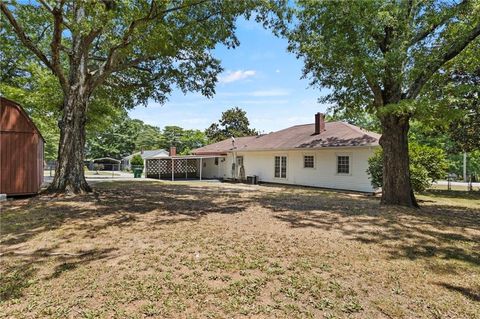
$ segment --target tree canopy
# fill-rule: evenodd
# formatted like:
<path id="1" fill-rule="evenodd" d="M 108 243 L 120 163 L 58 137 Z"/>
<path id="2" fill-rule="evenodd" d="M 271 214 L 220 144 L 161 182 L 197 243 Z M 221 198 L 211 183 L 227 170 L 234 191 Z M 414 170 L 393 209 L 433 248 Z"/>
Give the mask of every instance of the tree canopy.
<path id="1" fill-rule="evenodd" d="M 343 2 L 327 0 L 299 0 L 296 7 L 286 7 L 287 14 L 281 13 L 278 18 L 273 20 L 273 28 L 289 40 L 289 50 L 304 61 L 303 77 L 310 79 L 311 86 L 330 89 L 328 94 L 322 98 L 323 102 L 333 103 L 336 109 L 349 115 L 366 111 L 379 119 L 382 135 L 380 142 L 383 150 L 383 176 L 382 203 L 410 206 L 417 206 L 410 180 L 408 149 L 408 135 L 410 119 L 425 113 L 426 107 L 422 97 L 433 87 L 428 85 L 436 75 L 442 73 L 449 62 L 455 59 L 479 59 L 472 48 L 478 44 L 480 32 L 480 1 L 392 1 L 376 0 Z M 267 24 L 272 20 L 265 19 Z"/>
<path id="2" fill-rule="evenodd" d="M 213 123 L 205 132 L 207 136 L 212 142 L 216 142 L 232 137 L 239 137 L 256 135 L 259 133 L 254 129 L 249 127 L 250 123 L 248 119 L 245 111 L 238 107 L 233 107 L 223 112 L 221 117 L 217 123 Z"/>
<path id="3" fill-rule="evenodd" d="M 26 61 L 33 60 L 52 73 L 61 92 L 62 102 L 59 106 L 59 124 L 60 132 L 57 169 L 49 190 L 56 192 L 84 192 L 90 190 L 83 172 L 84 149 L 87 138 L 85 128 L 89 120 L 88 113 L 93 101 L 109 99 L 109 103 L 120 107 L 129 108 L 152 99 L 163 104 L 174 87 L 184 92 L 197 91 L 208 97 L 214 95 L 217 76 L 222 70 L 219 60 L 213 56 L 212 51 L 219 43 L 231 49 L 239 44 L 235 34 L 235 19 L 242 15 L 248 16 L 262 1 L 181 0 L 163 1 L 148 0 L 130 1 L 41 1 L 27 2 L 0 2 L 2 17 L 2 41 L 22 48 L 12 48 Z M 4 64 L 9 74 L 21 73 L 20 66 L 8 60 Z"/>

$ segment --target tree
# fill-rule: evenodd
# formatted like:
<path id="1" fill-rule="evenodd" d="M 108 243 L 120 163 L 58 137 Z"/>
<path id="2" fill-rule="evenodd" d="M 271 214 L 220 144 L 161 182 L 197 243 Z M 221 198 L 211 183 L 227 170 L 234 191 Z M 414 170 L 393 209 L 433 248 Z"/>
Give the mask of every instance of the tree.
<path id="1" fill-rule="evenodd" d="M 164 137 L 163 144 L 163 148 L 168 150 L 171 146 L 173 146 L 177 147 L 177 151 L 180 153 L 182 149 L 181 140 L 184 133 L 184 129 L 178 126 L 165 126 L 162 131 L 163 137 Z"/>
<path id="2" fill-rule="evenodd" d="M 480 40 L 476 43 L 473 43 L 466 51 L 467 54 L 461 56 L 450 63 L 444 68 L 442 72 L 433 77 L 429 85 L 428 93 L 423 96 L 424 103 L 431 106 L 425 110 L 431 114 L 424 126 L 432 128 L 430 136 L 446 136 L 449 142 L 449 146 L 448 151 L 452 153 L 459 152 L 469 152 L 480 149 L 480 109 L 480 54 Z"/>
<path id="3" fill-rule="evenodd" d="M 131 165 L 134 166 L 139 166 L 143 167 L 144 166 L 144 162 L 141 156 L 142 155 L 137 154 L 133 156 L 130 162 Z"/>
<path id="4" fill-rule="evenodd" d="M 199 130 L 184 130 L 183 134 L 181 137 L 180 142 L 182 146 L 182 147 L 178 153 L 182 155 L 186 155 L 190 154 L 193 149 L 199 148 L 208 144 L 208 138 L 204 132 Z"/>
<path id="5" fill-rule="evenodd" d="M 55 80 L 54 76 L 44 68 L 35 63 L 23 61 L 21 55 L 15 50 L 11 50 L 2 46 L 2 61 L 9 60 L 11 65 L 22 65 L 21 72 L 13 73 L 7 78 L 2 77 L 0 84 L 0 89 L 2 95 L 15 101 L 21 104 L 39 129 L 45 140 L 44 151 L 46 160 L 53 160 L 57 159 L 60 133 L 58 125 L 58 121 L 61 117 L 60 107 L 62 104 L 62 94 L 58 84 Z M 118 122 L 123 111 L 111 103 L 110 99 L 99 99 L 97 98 L 90 103 L 90 107 L 87 113 L 88 120 L 86 127 L 89 136 L 96 136 L 100 135 L 114 123 Z"/>
<path id="6" fill-rule="evenodd" d="M 146 124 L 142 121 L 136 119 L 131 121 L 136 124 L 134 125 L 137 127 L 135 133 L 131 135 L 135 144 L 135 151 L 148 150 L 162 148 L 165 142 L 165 138 L 162 133 L 160 128 L 158 127 Z"/>
<path id="7" fill-rule="evenodd" d="M 178 126 L 165 126 L 162 131 L 163 137 L 163 142 L 161 145 L 161 147 L 167 150 L 172 146 L 175 146 L 177 153 L 181 155 L 185 155 L 190 154 L 191 150 L 197 148 L 201 147 L 207 144 L 208 140 L 206 136 L 202 131 L 198 130 L 185 130 Z"/>
<path id="8" fill-rule="evenodd" d="M 383 149 L 383 184 L 382 203 L 410 206 L 418 206 L 410 183 L 408 147 L 408 135 L 410 120 L 423 105 L 416 103 L 434 74 L 441 72 L 445 64 L 459 55 L 473 42 L 477 42 L 480 34 L 480 1 L 386 1 L 382 0 L 352 1 L 345 5 L 338 1 L 300 0 L 297 7 L 293 9 L 295 16 L 291 23 L 279 23 L 278 19 L 273 21 L 275 30 L 288 38 L 289 50 L 304 60 L 304 77 L 309 77 L 313 86 L 331 88 L 331 92 L 322 101 L 335 103 L 339 109 L 356 109 L 376 115 L 381 123 L 382 135 L 380 142 Z"/>
<path id="9" fill-rule="evenodd" d="M 207 136 L 212 142 L 216 142 L 232 137 L 239 137 L 257 135 L 258 133 L 256 130 L 249 127 L 250 124 L 245 111 L 238 107 L 234 107 L 222 113 L 221 119 L 217 123 L 213 123 L 205 132 Z"/>
<path id="10" fill-rule="evenodd" d="M 87 113 L 92 101 L 99 97 L 108 97 L 120 106 L 129 107 L 139 103 L 145 103 L 150 97 L 163 104 L 174 85 L 184 91 L 199 91 L 206 96 L 213 96 L 217 76 L 221 71 L 220 62 L 212 56 L 211 52 L 219 42 L 231 48 L 239 44 L 234 34 L 234 21 L 240 15 L 247 15 L 254 6 L 256 1 L 223 1 L 217 0 L 154 1 L 142 0 L 134 2 L 126 1 L 49 1 L 41 0 L 37 2 L 7 4 L 0 1 L 0 8 L 7 24 L 2 22 L 2 38 L 15 39 L 44 67 L 50 70 L 56 79 L 62 93 L 62 101 L 59 111 L 61 115 L 59 123 L 60 132 L 57 169 L 49 190 L 57 192 L 82 192 L 91 190 L 84 177 L 83 164 L 86 135 L 85 126 L 89 119 Z"/>
<path id="11" fill-rule="evenodd" d="M 434 182 L 445 177 L 447 172 L 448 164 L 444 153 L 442 149 L 418 144 L 414 143 L 410 143 L 409 148 L 409 160 L 412 186 L 414 191 L 419 192 L 425 191 Z M 383 187 L 383 151 L 379 148 L 369 160 L 369 166 L 367 171 L 370 176 L 372 184 L 376 187 Z"/>
<path id="12" fill-rule="evenodd" d="M 327 115 L 327 121 L 344 121 L 350 124 L 358 126 L 369 131 L 376 132 L 381 132 L 380 124 L 379 120 L 373 115 L 361 111 L 355 110 L 334 110 L 334 113 L 331 115 Z"/>

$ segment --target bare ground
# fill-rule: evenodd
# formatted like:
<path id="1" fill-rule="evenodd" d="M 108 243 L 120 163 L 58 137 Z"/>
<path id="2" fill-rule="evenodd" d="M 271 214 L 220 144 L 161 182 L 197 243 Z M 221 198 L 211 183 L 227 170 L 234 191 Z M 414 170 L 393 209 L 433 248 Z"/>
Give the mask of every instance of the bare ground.
<path id="1" fill-rule="evenodd" d="M 480 318 L 480 196 L 476 194 L 435 192 L 420 196 L 422 210 L 379 207 L 378 199 L 360 195 L 304 188 L 197 183 L 160 183 L 116 182 L 97 184 L 93 194 L 71 197 L 54 197 L 46 195 L 3 203 L 1 215 L 0 317 L 36 318 L 40 317 L 103 318 L 224 318 L 243 317 L 268 318 Z"/>

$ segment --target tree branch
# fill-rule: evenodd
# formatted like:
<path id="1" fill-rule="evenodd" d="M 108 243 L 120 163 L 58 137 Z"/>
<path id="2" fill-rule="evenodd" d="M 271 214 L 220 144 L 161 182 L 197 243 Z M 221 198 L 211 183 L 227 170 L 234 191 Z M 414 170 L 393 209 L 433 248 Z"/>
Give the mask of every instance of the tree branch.
<path id="1" fill-rule="evenodd" d="M 418 96 L 418 95 L 425 84 L 438 69 L 447 62 L 455 57 L 470 43 L 477 38 L 480 34 L 480 23 L 478 23 L 466 36 L 462 38 L 451 44 L 450 48 L 445 52 L 441 54 L 435 59 L 422 68 L 422 71 L 413 82 L 407 92 L 406 96 L 408 99 L 412 99 Z"/>
<path id="2" fill-rule="evenodd" d="M 363 72 L 365 77 L 367 81 L 367 83 L 371 90 L 374 95 L 374 102 L 376 107 L 381 107 L 383 104 L 383 99 L 382 90 L 378 83 L 369 77 L 366 73 L 367 72 Z"/>
<path id="3" fill-rule="evenodd" d="M 22 43 L 33 53 L 50 69 L 55 73 L 55 70 L 52 64 L 47 57 L 33 42 L 31 38 L 27 36 L 23 28 L 17 21 L 10 10 L 8 8 L 4 1 L 0 1 L 0 8 L 2 12 L 7 18 L 12 27 Z"/>
<path id="4" fill-rule="evenodd" d="M 110 48 L 105 62 L 99 69 L 94 77 L 92 77 L 92 88 L 96 87 L 104 81 L 107 75 L 124 69 L 131 65 L 132 66 L 152 58 L 150 57 L 146 57 L 133 60 L 118 67 L 114 67 L 117 50 L 128 47 L 132 41 L 131 37 L 136 29 L 143 24 L 147 22 L 169 13 L 187 8 L 190 8 L 212 0 L 201 0 L 193 3 L 181 5 L 154 13 L 157 6 L 155 0 L 152 0 L 149 11 L 147 15 L 138 19 L 132 21 L 122 37 L 121 43 Z"/>
<path id="5" fill-rule="evenodd" d="M 433 33 L 436 29 L 442 25 L 447 21 L 453 17 L 460 9 L 464 7 L 468 4 L 469 0 L 465 0 L 453 7 L 446 13 L 445 14 L 440 20 L 435 23 L 432 24 L 414 36 L 410 43 L 410 46 L 415 44 L 423 40 Z"/>
<path id="6" fill-rule="evenodd" d="M 53 28 L 53 33 L 52 40 L 50 45 L 52 50 L 52 68 L 54 69 L 54 73 L 58 76 L 61 87 L 66 95 L 68 91 L 68 81 L 63 71 L 61 63 L 60 55 L 60 51 L 62 36 L 62 7 L 54 7 L 51 12 L 53 16 L 54 21 Z"/>

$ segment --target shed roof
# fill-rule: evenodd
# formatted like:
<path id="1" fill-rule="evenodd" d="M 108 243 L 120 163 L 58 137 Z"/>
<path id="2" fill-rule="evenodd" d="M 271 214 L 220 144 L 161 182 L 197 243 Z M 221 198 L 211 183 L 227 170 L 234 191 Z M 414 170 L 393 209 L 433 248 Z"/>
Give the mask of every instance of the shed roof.
<path id="1" fill-rule="evenodd" d="M 319 134 L 314 134 L 315 130 L 315 124 L 296 125 L 282 130 L 262 135 L 235 138 L 235 144 L 233 147 L 231 139 L 227 139 L 220 142 L 208 145 L 194 150 L 193 154 L 205 154 L 224 153 L 232 151 L 278 150 L 303 149 L 319 149 L 329 147 L 347 147 L 370 146 L 378 146 L 379 142 L 380 134 L 364 130 L 356 126 L 343 122 L 326 122 L 324 131 Z"/>
<path id="2" fill-rule="evenodd" d="M 31 128 L 32 132 L 36 132 L 42 139 L 44 142 L 45 140 L 40 131 L 30 117 L 26 112 L 21 105 L 14 101 L 1 96 L 0 97 L 0 104 L 2 107 L 9 106 L 15 108 L 28 125 Z M 16 121 L 12 121 L 10 119 L 2 117 L 7 115 L 7 112 L 2 112 L 1 124 L 1 131 L 16 131 L 15 125 Z"/>

